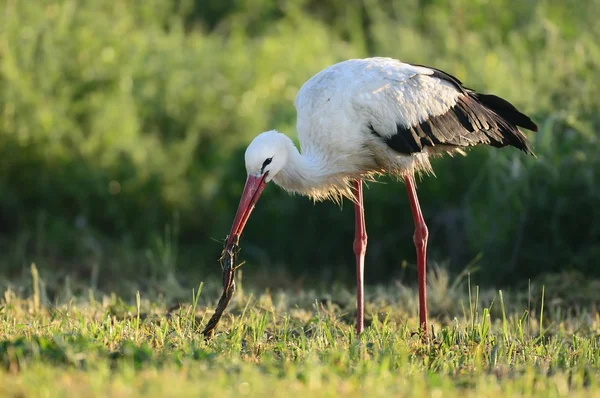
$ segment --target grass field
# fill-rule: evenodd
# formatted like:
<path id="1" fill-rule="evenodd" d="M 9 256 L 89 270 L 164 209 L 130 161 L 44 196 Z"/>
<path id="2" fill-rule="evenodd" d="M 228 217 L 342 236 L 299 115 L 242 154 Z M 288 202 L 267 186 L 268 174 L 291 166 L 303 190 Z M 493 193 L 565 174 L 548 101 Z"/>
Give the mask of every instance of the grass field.
<path id="1" fill-rule="evenodd" d="M 124 301 L 115 295 L 93 292 L 76 298 L 62 291 L 55 305 L 49 305 L 42 282 L 33 268 L 33 285 L 8 288 L 0 305 L 0 360 L 5 370 L 0 373 L 0 396 L 13 397 L 108 396 L 112 397 L 261 396 L 424 396 L 439 397 L 470 396 L 599 396 L 600 314 L 565 302 L 542 286 L 532 285 L 524 292 L 480 291 L 467 280 L 450 281 L 444 271 L 432 272 L 430 294 L 433 336 L 424 342 L 415 332 L 417 325 L 416 291 L 398 284 L 367 289 L 367 330 L 361 337 L 353 332 L 354 312 L 353 293 L 337 287 L 328 292 L 303 290 L 252 293 L 240 287 L 213 340 L 205 342 L 198 330 L 211 314 L 218 294 L 218 283 L 211 283 L 199 294 L 190 291 L 186 301 L 157 292 L 141 294 Z"/>
<path id="2" fill-rule="evenodd" d="M 0 0 L 0 367 L 0 397 L 91 397 L 362 396 L 451 397 L 600 396 L 600 266 L 600 138 L 600 0 L 405 0 L 154 0 L 38 1 Z M 408 200 L 400 184 L 371 184 L 365 199 L 369 238 L 367 278 L 387 284 L 367 287 L 367 332 L 354 335 L 355 302 L 352 290 L 354 220 L 351 205 L 316 204 L 268 187 L 244 234 L 244 278 L 213 340 L 205 343 L 200 334 L 221 292 L 216 262 L 237 207 L 245 178 L 244 148 L 257 133 L 275 128 L 297 139 L 294 97 L 303 83 L 321 69 L 344 59 L 376 55 L 437 67 L 461 79 L 471 88 L 505 97 L 537 122 L 541 131 L 530 135 L 537 159 L 510 150 L 474 149 L 467 157 L 443 158 L 433 163 L 437 177 L 419 181 L 419 194 L 430 231 L 429 262 L 446 264 L 448 272 L 431 266 L 429 295 L 432 335 L 423 340 L 417 333 L 417 291 L 406 286 L 415 278 L 413 232 Z M 502 291 L 476 286 L 510 286 Z"/>

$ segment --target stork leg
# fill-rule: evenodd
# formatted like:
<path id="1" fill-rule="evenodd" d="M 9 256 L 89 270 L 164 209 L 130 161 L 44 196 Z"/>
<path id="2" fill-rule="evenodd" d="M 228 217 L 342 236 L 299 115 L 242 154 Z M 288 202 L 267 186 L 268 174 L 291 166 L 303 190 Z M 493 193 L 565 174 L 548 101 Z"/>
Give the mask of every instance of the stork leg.
<path id="1" fill-rule="evenodd" d="M 404 177 L 406 187 L 409 198 L 415 226 L 415 230 L 413 238 L 417 254 L 418 292 L 419 290 L 419 313 L 420 325 L 424 333 L 427 332 L 427 314 L 426 291 L 426 255 L 428 236 L 428 229 L 425 223 L 419 203 L 416 191 L 414 177 L 412 174 Z"/>
<path id="2" fill-rule="evenodd" d="M 356 329 L 358 334 L 362 333 L 364 328 L 364 260 L 367 244 L 367 237 L 365 224 L 363 200 L 362 180 L 355 180 L 353 184 L 353 188 L 356 200 L 354 204 L 355 212 L 355 237 L 353 245 L 353 249 L 356 257 L 357 300 L 357 322 Z"/>

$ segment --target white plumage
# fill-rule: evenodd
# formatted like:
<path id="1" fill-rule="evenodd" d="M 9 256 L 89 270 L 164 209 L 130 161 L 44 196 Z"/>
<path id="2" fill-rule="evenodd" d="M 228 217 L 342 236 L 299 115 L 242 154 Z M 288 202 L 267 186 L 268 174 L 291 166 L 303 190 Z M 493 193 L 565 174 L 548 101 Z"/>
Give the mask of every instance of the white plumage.
<path id="1" fill-rule="evenodd" d="M 257 136 L 247 148 L 245 158 L 248 179 L 229 238 L 230 244 L 238 239 L 254 205 L 266 183 L 272 180 L 287 191 L 299 193 L 317 200 L 351 198 L 355 204 L 357 225 L 354 249 L 357 257 L 358 309 L 357 331 L 362 331 L 362 272 L 366 241 L 362 200 L 362 180 L 384 173 L 403 178 L 407 186 L 414 218 L 419 277 L 421 326 L 426 330 L 425 281 L 425 257 L 427 231 L 416 196 L 413 176 L 416 171 L 430 171 L 429 155 L 450 152 L 478 144 L 487 144 L 497 147 L 511 145 L 531 154 L 527 138 L 519 131 L 517 125 L 536 131 L 537 126 L 508 102 L 496 96 L 478 93 L 463 86 L 458 79 L 437 69 L 408 64 L 389 58 L 368 58 L 344 61 L 322 70 L 304 84 L 296 95 L 297 128 L 301 149 L 300 153 L 288 137 L 275 131 L 268 131 Z"/>
<path id="2" fill-rule="evenodd" d="M 307 81 L 298 92 L 295 102 L 298 113 L 298 131 L 300 138 L 309 134 L 311 129 L 302 128 L 304 124 L 319 120 L 327 126 L 329 117 L 333 114 L 340 115 L 342 123 L 354 122 L 371 123 L 381 134 L 390 136 L 396 133 L 396 124 L 400 123 L 406 126 L 414 126 L 433 116 L 441 115 L 456 103 L 456 99 L 460 93 L 452 84 L 432 76 L 434 70 L 408 64 L 389 58 L 369 58 L 349 60 L 339 63 L 325 69 Z"/>
<path id="3" fill-rule="evenodd" d="M 374 173 L 386 172 L 398 175 L 414 171 L 415 167 L 429 169 L 427 158 L 430 152 L 408 155 L 400 154 L 390 149 L 385 143 L 368 133 L 368 125 L 372 126 L 383 137 L 393 136 L 397 131 L 397 125 L 412 126 L 417 125 L 432 116 L 436 116 L 448 111 L 456 102 L 459 91 L 449 83 L 433 77 L 430 69 L 411 65 L 389 58 L 371 58 L 344 61 L 323 70 L 307 81 L 298 92 L 295 102 L 297 113 L 297 129 L 302 153 L 313 160 L 316 167 L 322 169 L 322 180 L 297 190 L 317 200 L 343 196 L 351 197 L 347 182 L 357 177 L 368 178 Z"/>

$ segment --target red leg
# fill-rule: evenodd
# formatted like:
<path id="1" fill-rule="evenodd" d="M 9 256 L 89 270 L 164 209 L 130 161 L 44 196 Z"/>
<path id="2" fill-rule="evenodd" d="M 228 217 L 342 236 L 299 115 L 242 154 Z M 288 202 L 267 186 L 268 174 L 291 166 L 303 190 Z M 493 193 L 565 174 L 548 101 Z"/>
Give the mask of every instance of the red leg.
<path id="1" fill-rule="evenodd" d="M 410 202 L 412 212 L 415 226 L 415 232 L 413 238 L 416 249 L 417 255 L 418 287 L 419 293 L 419 313 L 420 325 L 424 332 L 427 332 L 427 314 L 426 291 L 426 255 L 428 235 L 428 230 L 423 217 L 416 192 L 414 176 L 410 175 L 405 177 L 404 179 Z"/>
<path id="2" fill-rule="evenodd" d="M 353 188 L 356 199 L 354 204 L 355 212 L 355 237 L 353 247 L 356 258 L 357 299 L 357 323 L 356 328 L 358 334 L 362 333 L 364 328 L 364 260 L 367 244 L 367 237 L 365 224 L 363 200 L 362 185 L 362 180 L 355 180 L 353 186 Z"/>

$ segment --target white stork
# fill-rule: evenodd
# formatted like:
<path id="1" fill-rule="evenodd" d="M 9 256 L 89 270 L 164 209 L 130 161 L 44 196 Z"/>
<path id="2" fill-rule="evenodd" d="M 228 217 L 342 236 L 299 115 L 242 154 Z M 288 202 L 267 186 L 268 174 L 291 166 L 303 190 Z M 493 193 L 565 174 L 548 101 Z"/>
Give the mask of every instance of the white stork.
<path id="1" fill-rule="evenodd" d="M 286 135 L 273 130 L 262 133 L 251 142 L 245 153 L 245 163 L 248 176 L 228 240 L 228 245 L 237 243 L 245 225 L 265 185 L 272 180 L 285 190 L 305 195 L 315 200 L 348 198 L 353 201 L 355 210 L 355 236 L 353 248 L 356 258 L 357 288 L 357 333 L 363 332 L 363 285 L 364 259 L 367 243 L 363 203 L 362 180 L 371 180 L 378 175 L 387 174 L 403 179 L 408 193 L 415 226 L 414 239 L 417 259 L 420 327 L 427 332 L 426 281 L 426 252 L 428 232 L 417 197 L 414 176 L 415 172 L 431 172 L 429 156 L 437 154 L 449 153 L 480 144 L 502 147 L 509 145 L 533 155 L 526 137 L 517 126 L 537 131 L 536 124 L 507 101 L 496 96 L 478 93 L 463 86 L 460 80 L 438 69 L 405 63 L 394 59 L 378 57 L 343 61 L 322 70 L 303 85 L 296 96 L 297 128 L 301 153 Z"/>

